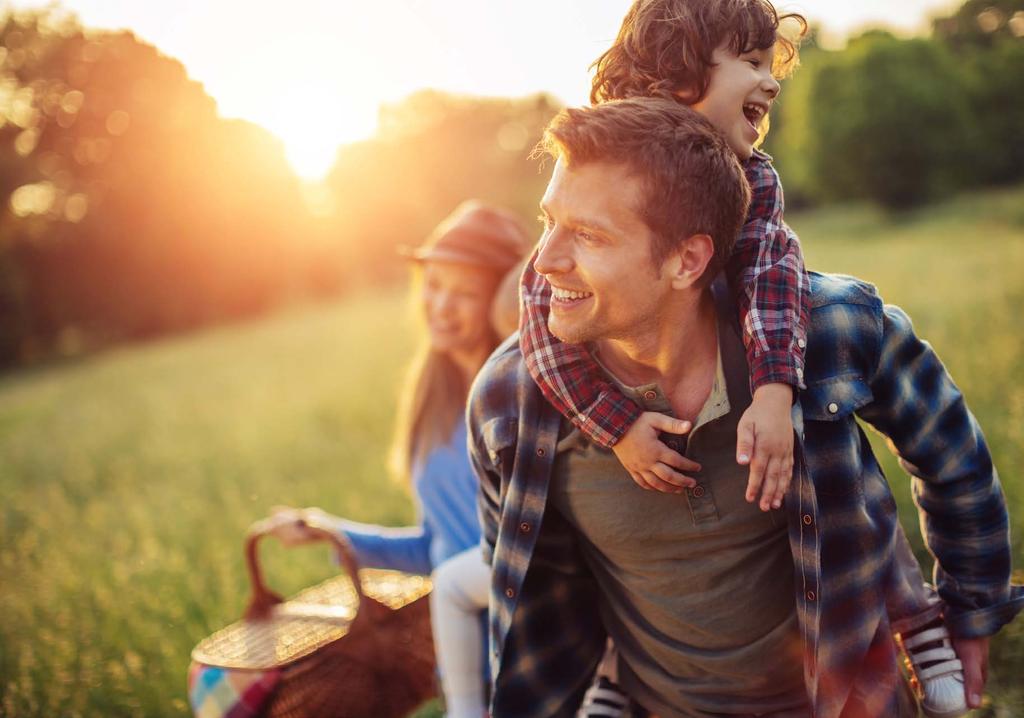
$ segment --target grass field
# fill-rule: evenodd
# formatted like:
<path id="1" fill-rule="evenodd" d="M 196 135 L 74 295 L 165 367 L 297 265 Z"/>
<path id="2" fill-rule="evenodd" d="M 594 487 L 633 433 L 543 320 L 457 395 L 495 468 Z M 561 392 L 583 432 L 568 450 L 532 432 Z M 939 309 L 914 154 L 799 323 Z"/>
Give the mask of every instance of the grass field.
<path id="1" fill-rule="evenodd" d="M 383 461 L 401 368 L 410 348 L 405 298 L 393 291 L 275 317 L 264 321 L 118 351 L 0 377 L 0 716 L 186 716 L 185 675 L 190 649 L 200 638 L 238 617 L 246 596 L 240 540 L 247 525 L 275 504 L 316 505 L 361 520 L 397 525 L 413 517 L 404 487 L 386 478 Z M 838 208 L 789 218 L 802 237 L 810 267 L 859 275 L 876 283 L 888 300 L 903 305 L 946 361 L 986 431 L 1014 514 L 1014 553 L 1018 569 L 1024 567 L 1024 493 L 1019 476 L 1024 468 L 1024 291 L 1024 187 L 961 198 L 938 208 L 893 220 L 863 207 Z M 988 716 L 1024 716 L 1024 696 L 1017 684 L 1024 671 L 1024 619 L 1006 629 L 994 643 Z M 324 548 L 305 549 L 288 554 L 272 544 L 265 549 L 271 584 L 287 594 L 332 573 Z M 885 465 L 899 496 L 909 532 L 921 546 L 907 486 L 893 461 Z"/>

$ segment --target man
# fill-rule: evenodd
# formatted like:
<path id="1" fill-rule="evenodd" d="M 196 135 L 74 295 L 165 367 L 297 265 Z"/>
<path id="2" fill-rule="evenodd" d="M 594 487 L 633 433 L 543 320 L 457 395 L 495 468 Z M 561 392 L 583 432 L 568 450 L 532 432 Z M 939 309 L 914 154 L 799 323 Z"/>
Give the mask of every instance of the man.
<path id="1" fill-rule="evenodd" d="M 608 373 L 649 410 L 662 410 L 693 423 L 684 451 L 702 465 L 698 486 L 678 496 L 639 491 L 609 452 L 588 444 L 548 405 L 530 378 L 514 340 L 498 349 L 477 378 L 469 406 L 471 456 L 480 479 L 485 552 L 491 561 L 492 714 L 496 717 L 572 715 L 603 651 L 606 628 L 620 650 L 620 681 L 641 707 L 661 717 L 737 715 L 855 717 L 913 715 L 899 671 L 892 621 L 911 603 L 920 583 L 893 559 L 906 549 L 889 489 L 855 419 L 855 413 L 890 436 L 914 476 L 930 547 L 937 556 L 939 586 L 972 694 L 981 691 L 989 637 L 1019 612 L 1024 596 L 1011 584 L 1006 508 L 981 432 L 937 358 L 914 334 L 904 313 L 883 305 L 870 286 L 848 279 L 814 275 L 806 384 L 794 413 L 798 441 L 796 474 L 783 511 L 764 513 L 743 500 L 746 472 L 733 461 L 736 421 L 750 400 L 743 350 L 727 295 L 709 286 L 745 214 L 748 193 L 740 167 L 723 139 L 692 111 L 668 100 L 636 99 L 563 112 L 547 130 L 544 147 L 557 161 L 542 205 L 546 229 L 534 266 L 554 288 L 549 329 L 562 340 L 586 344 Z"/>

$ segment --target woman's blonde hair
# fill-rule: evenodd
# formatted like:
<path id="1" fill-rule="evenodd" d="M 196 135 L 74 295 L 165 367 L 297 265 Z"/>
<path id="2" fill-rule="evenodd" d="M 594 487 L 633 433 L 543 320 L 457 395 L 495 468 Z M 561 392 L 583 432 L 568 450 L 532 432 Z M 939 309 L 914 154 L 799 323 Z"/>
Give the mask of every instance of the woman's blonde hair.
<path id="1" fill-rule="evenodd" d="M 409 481 L 414 466 L 420 465 L 432 450 L 448 442 L 456 423 L 461 420 L 464 414 L 469 385 L 464 373 L 446 353 L 435 350 L 431 345 L 425 326 L 421 320 L 419 345 L 411 361 L 402 384 L 389 458 L 389 469 L 396 478 Z M 420 269 L 413 283 L 414 303 L 422 280 Z M 493 328 L 490 332 L 489 351 L 497 346 L 499 338 Z"/>
<path id="2" fill-rule="evenodd" d="M 389 468 L 396 477 L 409 481 L 414 467 L 420 465 L 431 451 L 449 441 L 457 422 L 462 420 L 470 383 L 465 374 L 446 353 L 435 350 L 432 346 L 419 308 L 423 277 L 422 267 L 417 265 L 412 284 L 412 299 L 420 319 L 418 347 L 411 361 L 402 385 L 389 459 Z M 437 227 L 420 248 L 406 253 L 418 262 L 445 261 L 468 265 L 492 276 L 490 303 L 492 318 L 488 339 L 488 352 L 496 347 L 501 337 L 495 325 L 499 326 L 502 336 L 508 328 L 494 318 L 508 302 L 506 296 L 497 301 L 500 292 L 518 292 L 518 283 L 502 280 L 522 268 L 521 260 L 531 245 L 529 234 L 519 219 L 509 212 L 471 199 L 462 204 Z"/>

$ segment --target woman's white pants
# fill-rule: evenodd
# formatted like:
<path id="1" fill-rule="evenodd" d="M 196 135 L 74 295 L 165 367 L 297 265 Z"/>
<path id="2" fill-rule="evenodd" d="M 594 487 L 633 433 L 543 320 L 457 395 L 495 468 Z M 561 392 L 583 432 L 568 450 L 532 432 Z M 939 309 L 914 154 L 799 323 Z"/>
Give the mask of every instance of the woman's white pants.
<path id="1" fill-rule="evenodd" d="M 490 568 L 484 561 L 480 547 L 474 547 L 452 557 L 435 568 L 432 574 L 433 589 L 430 595 L 430 607 L 435 652 L 449 718 L 481 718 L 486 715 L 484 680 L 484 638 L 479 613 L 487 608 L 490 580 Z"/>

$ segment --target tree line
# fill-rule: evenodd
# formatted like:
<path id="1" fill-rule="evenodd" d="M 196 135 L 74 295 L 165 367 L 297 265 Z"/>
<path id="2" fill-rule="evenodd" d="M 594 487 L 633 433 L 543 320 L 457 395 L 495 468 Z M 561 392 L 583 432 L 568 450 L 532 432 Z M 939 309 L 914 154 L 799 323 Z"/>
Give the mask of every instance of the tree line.
<path id="1" fill-rule="evenodd" d="M 774 155 L 785 186 L 790 207 L 865 198 L 895 211 L 933 201 L 962 189 L 1021 180 L 1024 173 L 1024 0 L 968 0 L 953 15 L 933 20 L 930 36 L 902 40 L 885 31 L 870 31 L 850 40 L 841 52 L 818 48 L 813 32 L 801 55 L 801 66 L 786 83 L 773 114 L 767 149 Z"/>
<path id="2" fill-rule="evenodd" d="M 340 148 L 323 192 L 312 197 L 289 168 L 280 141 L 255 124 L 220 118 L 215 103 L 178 62 L 126 32 L 87 31 L 57 7 L 5 13 L 0 25 L 0 366 L 11 366 L 256 315 L 297 299 L 335 295 L 361 284 L 392 281 L 405 275 L 395 247 L 417 243 L 456 203 L 472 195 L 532 216 L 546 178 L 528 154 L 559 103 L 544 95 L 515 99 L 481 99 L 425 90 L 380 110 L 379 130 L 373 138 Z M 818 48 L 812 33 L 797 74 L 784 85 L 767 142 L 783 176 L 790 207 L 864 198 L 898 210 L 968 187 L 1021 180 L 1024 161 L 1024 0 L 968 0 L 954 15 L 936 21 L 928 38 L 900 39 L 884 32 L 866 32 L 839 51 Z"/>

